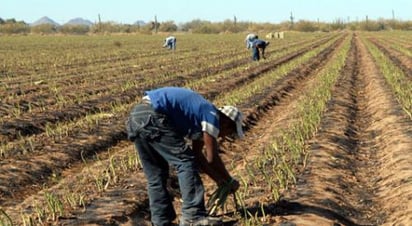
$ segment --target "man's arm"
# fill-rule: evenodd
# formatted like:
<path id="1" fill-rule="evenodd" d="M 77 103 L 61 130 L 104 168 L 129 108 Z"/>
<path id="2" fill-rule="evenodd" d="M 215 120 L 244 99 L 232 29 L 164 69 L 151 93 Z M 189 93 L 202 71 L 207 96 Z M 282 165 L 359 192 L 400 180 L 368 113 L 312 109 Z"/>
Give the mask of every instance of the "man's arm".
<path id="1" fill-rule="evenodd" d="M 232 178 L 231 177 L 225 166 L 218 153 L 218 145 L 216 139 L 207 133 L 203 132 L 203 141 L 197 140 L 192 142 L 192 146 L 194 153 L 195 151 L 196 158 L 199 164 L 201 169 L 209 176 L 220 186 Z M 205 155 L 202 151 L 204 145 L 205 149 Z"/>

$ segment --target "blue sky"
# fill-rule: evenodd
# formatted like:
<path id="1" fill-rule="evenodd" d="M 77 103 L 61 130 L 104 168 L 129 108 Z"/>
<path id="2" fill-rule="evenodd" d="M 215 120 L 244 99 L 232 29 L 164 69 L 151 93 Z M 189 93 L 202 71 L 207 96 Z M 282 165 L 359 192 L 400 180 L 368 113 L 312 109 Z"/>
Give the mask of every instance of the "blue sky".
<path id="1" fill-rule="evenodd" d="M 238 21 L 263 22 L 277 23 L 289 20 L 292 11 L 295 21 L 304 20 L 332 22 L 338 19 L 346 21 L 355 21 L 365 20 L 366 16 L 373 21 L 380 18 L 391 19 L 393 15 L 399 20 L 412 20 L 412 0 L 255 0 L 153 0 L 2 0 L 0 6 L 0 18 L 7 19 L 13 18 L 31 23 L 46 15 L 58 23 L 63 24 L 73 18 L 80 17 L 96 23 L 99 13 L 102 21 L 113 21 L 119 23 L 131 24 L 139 20 L 148 21 L 153 20 L 156 15 L 159 22 L 168 21 L 173 21 L 178 24 L 190 21 L 194 19 L 200 19 L 215 22 L 222 21 L 236 17 Z"/>

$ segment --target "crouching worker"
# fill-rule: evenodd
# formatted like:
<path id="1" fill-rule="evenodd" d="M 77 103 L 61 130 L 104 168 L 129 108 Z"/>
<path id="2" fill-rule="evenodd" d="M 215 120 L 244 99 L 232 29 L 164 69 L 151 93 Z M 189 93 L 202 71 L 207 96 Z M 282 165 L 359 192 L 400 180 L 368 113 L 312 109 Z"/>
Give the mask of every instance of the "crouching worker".
<path id="1" fill-rule="evenodd" d="M 265 50 L 269 43 L 270 42 L 259 39 L 255 39 L 252 44 L 252 59 L 255 61 L 259 61 L 260 59 L 260 51 L 262 54 L 262 58 L 265 59 Z"/>
<path id="2" fill-rule="evenodd" d="M 164 43 L 163 47 L 168 47 L 166 48 L 171 49 L 175 50 L 176 48 L 176 37 L 172 36 L 170 36 L 166 38 Z"/>
<path id="3" fill-rule="evenodd" d="M 216 182 L 217 186 L 228 186 L 233 194 L 239 187 L 239 182 L 230 175 L 218 153 L 219 149 L 217 138 L 228 136 L 242 137 L 242 114 L 236 107 L 228 106 L 218 108 L 199 94 L 189 89 L 177 87 L 164 87 L 146 92 L 141 102 L 133 108 L 126 123 L 128 138 L 134 142 L 139 155 L 148 184 L 148 191 L 152 224 L 159 226 L 171 225 L 177 216 L 172 203 L 172 199 L 167 189 L 167 180 L 169 176 L 169 164 L 176 170 L 183 202 L 181 210 L 182 214 L 179 225 L 221 225 L 223 221 L 219 218 L 208 216 L 204 198 L 204 187 L 200 176 L 199 169 Z M 185 138 L 189 138 L 192 142 L 191 147 L 185 142 Z"/>
<path id="4" fill-rule="evenodd" d="M 258 39 L 258 36 L 256 34 L 252 33 L 251 33 L 247 35 L 245 40 L 246 44 L 246 48 L 249 49 L 251 48 L 254 40 Z"/>

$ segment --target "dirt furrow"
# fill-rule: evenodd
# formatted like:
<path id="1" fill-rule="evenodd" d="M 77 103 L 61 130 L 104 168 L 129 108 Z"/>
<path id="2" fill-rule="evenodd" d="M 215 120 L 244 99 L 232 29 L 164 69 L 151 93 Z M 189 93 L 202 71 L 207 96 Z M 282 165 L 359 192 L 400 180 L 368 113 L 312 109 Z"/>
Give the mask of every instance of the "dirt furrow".
<path id="1" fill-rule="evenodd" d="M 376 153 L 376 160 L 375 169 L 372 174 L 365 173 L 365 177 L 369 177 L 374 186 L 374 200 L 381 211 L 375 211 L 374 217 L 379 221 L 380 225 L 409 225 L 412 221 L 412 155 L 411 151 L 412 143 L 412 122 L 399 105 L 393 92 L 389 87 L 370 55 L 367 51 L 363 43 L 360 43 L 361 61 L 364 66 L 360 68 L 361 80 L 365 85 L 366 108 L 369 113 L 369 117 L 370 123 L 366 129 L 366 132 L 369 142 L 361 147 Z"/>
<path id="2" fill-rule="evenodd" d="M 283 206 L 290 210 L 284 220 L 299 225 L 313 225 L 313 221 L 320 225 L 400 225 L 410 223 L 412 216 L 407 207 L 411 204 L 411 190 L 410 175 L 412 163 L 407 146 L 411 147 L 412 142 L 410 134 L 411 122 L 407 120 L 405 115 L 400 114 L 402 111 L 384 82 L 383 76 L 379 72 L 363 44 L 356 38 L 346 66 L 335 89 L 327 111 L 322 120 L 322 125 L 317 135 L 312 141 L 310 147 L 311 155 L 307 170 L 299 177 L 296 191 L 289 194 Z"/>
<path id="3" fill-rule="evenodd" d="M 328 48 L 328 51 L 323 51 L 321 54 L 322 57 L 316 56 L 311 62 L 306 65 L 303 65 L 302 68 L 291 73 L 287 76 L 290 80 L 285 79 L 282 83 L 277 84 L 279 93 L 276 93 L 276 89 L 272 90 L 272 94 L 264 98 L 272 99 L 272 101 L 268 101 L 273 103 L 273 98 L 277 100 L 280 97 L 273 97 L 273 92 L 277 94 L 285 92 L 279 90 L 285 89 L 286 86 L 289 91 L 291 85 L 295 84 L 297 86 L 301 82 L 308 78 L 307 76 L 316 71 L 320 65 L 326 63 L 328 58 L 327 56 L 330 56 L 337 47 L 338 43 L 343 42 L 341 38 L 340 41 L 336 41 L 333 45 Z M 109 208 L 103 208 L 103 209 L 96 207 L 99 211 L 105 211 L 105 210 L 110 212 L 112 210 Z M 262 111 L 266 107 L 262 106 L 258 111 Z M 269 103 L 262 100 L 261 104 L 267 104 Z M 124 211 L 133 213 L 136 211 L 130 210 Z M 92 215 L 98 213 L 93 212 L 93 210 L 91 207 Z M 99 205 L 97 200 L 94 205 Z M 14 203 L 18 204 L 17 200 L 14 200 Z M 111 119 L 115 122 L 119 120 Z M 255 102 L 255 99 L 249 101 Z M 299 72 L 303 73 L 298 76 Z M 258 114 L 254 113 L 254 117 Z M 122 214 L 121 216 L 117 216 L 118 217 L 122 218 Z M 77 148 L 73 145 L 74 149 Z M 130 189 L 136 189 L 134 188 L 127 188 Z M 123 199 L 118 197 L 116 198 Z M 116 218 L 116 216 L 112 217 Z M 134 206 L 136 205 L 131 205 Z"/>
<path id="4" fill-rule="evenodd" d="M 2 181 L 0 184 L 0 191 L 4 199 L 0 201 L 4 205 L 12 203 L 18 203 L 20 199 L 15 199 L 8 200 L 8 197 L 16 197 L 16 194 L 25 193 L 25 188 L 30 185 L 34 186 L 37 184 L 45 182 L 52 173 L 58 173 L 81 159 L 82 155 L 87 157 L 97 152 L 96 150 L 105 150 L 104 146 L 109 147 L 116 144 L 120 140 L 125 139 L 122 116 L 109 118 L 106 123 L 101 123 L 92 131 L 82 131 L 77 138 L 74 136 L 63 142 L 61 141 L 57 143 L 53 142 L 51 138 L 43 137 L 45 139 L 38 141 L 44 143 L 42 150 L 47 151 L 43 154 L 34 156 L 20 156 L 18 161 L 14 161 L 13 159 L 3 160 L 2 165 L 0 169 Z M 260 68 L 261 72 L 245 73 L 241 76 L 245 79 L 256 74 L 261 74 L 268 71 L 267 66 Z M 326 57 L 340 41 L 336 41 L 333 45 L 328 48 L 328 51 L 323 51 L 321 55 Z M 299 77 L 292 73 L 289 77 L 296 83 Z M 11 181 L 10 178 L 17 174 L 21 175 L 17 180 Z M 320 61 L 314 58 L 312 62 L 319 63 Z M 284 84 L 288 87 L 291 85 L 286 81 Z M 223 91 L 228 87 L 218 87 Z M 99 133 L 87 134 L 94 131 L 99 131 Z M 276 68 L 276 63 L 270 66 Z M 235 82 L 231 87 L 237 86 Z M 52 161 L 44 161 L 49 158 Z M 308 69 L 308 66 L 303 67 Z M 239 78 L 232 78 L 236 80 Z M 307 73 L 310 72 L 306 69 Z"/>
<path id="5" fill-rule="evenodd" d="M 411 79 L 412 79 L 412 59 L 409 57 L 404 55 L 398 51 L 392 48 L 385 46 L 379 41 L 375 38 L 370 38 L 369 40 L 375 45 L 387 56 Z"/>
<path id="6" fill-rule="evenodd" d="M 4 134 L 0 138 L 1 142 L 10 141 L 16 139 L 20 136 L 29 136 L 35 134 L 42 134 L 45 130 L 45 126 L 51 123 L 66 121 L 91 113 L 108 110 L 112 107 L 106 103 L 129 104 L 146 89 L 151 87 L 141 87 L 138 89 L 131 89 L 126 91 L 121 94 L 113 95 L 106 97 L 101 97 L 97 99 L 93 99 L 71 106 L 67 106 L 63 113 L 61 110 L 51 111 L 35 116 L 38 120 L 33 120 L 33 115 L 25 119 L 16 118 L 10 122 L 6 121 L 0 128 L 0 133 Z M 269 61 L 258 67 L 252 67 L 240 73 L 230 77 L 225 82 L 225 87 L 220 83 L 209 84 L 210 88 L 205 91 L 199 90 L 199 92 L 204 94 L 207 98 L 212 99 L 223 90 L 228 90 L 239 85 L 249 82 L 264 73 L 274 69 L 281 65 L 314 48 L 320 45 L 324 39 L 298 51 L 290 53 L 283 57 Z M 9 143 L 9 150 L 5 150 L 2 157 L 14 156 L 27 150 L 32 150 L 32 152 L 36 152 L 43 141 L 38 141 L 34 139 L 30 142 L 16 142 L 16 144 Z M 179 86 L 184 84 L 187 80 L 191 80 L 199 77 L 202 75 L 180 76 L 173 80 L 168 80 L 156 85 L 157 86 L 167 85 L 168 86 Z M 324 52 L 330 52 L 332 48 L 327 48 Z M 35 142 L 36 147 L 32 147 Z M 326 56 L 323 52 L 321 55 Z"/>
<path id="7" fill-rule="evenodd" d="M 119 104 L 127 104 L 134 100 L 134 96 L 139 96 L 144 90 L 165 85 L 181 86 L 187 81 L 209 75 L 218 73 L 235 68 L 248 63 L 251 59 L 244 59 L 229 62 L 225 64 L 214 67 L 202 68 L 192 73 L 172 77 L 162 82 L 144 87 L 135 88 L 127 90 L 121 93 L 100 95 L 94 98 L 69 105 L 64 107 L 64 109 L 56 109 L 52 108 L 41 112 L 28 112 L 12 119 L 5 119 L 0 128 L 0 142 L 4 143 L 12 141 L 21 136 L 28 136 L 43 133 L 46 125 L 58 122 L 62 122 L 76 119 L 87 114 L 92 114 L 101 111 L 107 111 L 113 106 L 106 103 Z M 278 60 L 266 62 L 263 67 L 261 64 L 258 68 L 252 67 L 244 72 L 243 75 L 248 74 L 250 79 L 245 79 L 240 75 L 235 75 L 230 79 L 234 79 L 247 81 L 277 67 L 278 66 L 287 62 L 322 44 L 331 38 L 329 37 L 318 41 L 309 46 L 285 56 Z M 234 86 L 240 83 L 229 83 Z"/>
<path id="8" fill-rule="evenodd" d="M 281 108 L 288 108 L 292 111 L 295 96 L 300 96 L 305 89 L 308 89 L 307 84 L 311 83 L 311 75 L 314 75 L 322 66 L 326 64 L 333 54 L 334 50 L 338 49 L 343 40 L 337 40 L 333 45 L 313 59 L 309 64 L 303 65 L 287 75 L 285 80 L 276 84 L 267 96 L 260 96 L 261 99 L 256 102 L 257 99 L 249 100 L 255 104 L 259 103 L 259 112 L 247 112 L 246 116 L 250 118 L 255 118 L 254 125 L 249 124 L 252 122 L 246 122 L 246 130 L 254 130 L 247 132 L 247 138 L 243 141 L 229 145 L 224 143 L 225 148 L 223 148 L 225 154 L 222 156 L 227 163 L 236 158 L 240 162 L 249 150 L 249 156 L 258 151 L 271 141 L 259 138 L 259 147 L 256 147 L 256 137 L 260 137 L 265 135 L 272 134 L 279 129 L 279 125 L 273 123 L 273 113 L 279 111 L 277 105 L 285 105 L 289 107 L 282 106 Z M 129 200 L 134 198 L 129 196 L 130 192 L 128 189 L 134 189 L 136 193 L 140 194 L 139 200 L 132 201 L 140 204 L 130 205 L 124 204 L 117 209 L 123 211 L 112 212 L 113 205 L 105 202 L 106 198 L 96 198 L 92 205 L 87 212 L 83 213 L 77 212 L 75 215 L 79 218 L 70 220 L 70 219 L 61 222 L 92 223 L 100 222 L 106 224 L 111 223 L 117 225 L 133 225 L 137 222 L 141 225 L 150 225 L 149 213 L 143 211 L 142 206 L 148 202 L 147 196 L 141 194 L 137 187 L 133 188 L 116 188 L 115 194 L 124 193 L 125 195 L 110 198 L 115 198 L 119 200 Z M 128 179 L 129 183 L 133 184 L 146 181 L 140 175 L 134 175 Z M 207 176 L 203 175 L 205 184 L 209 191 L 213 191 L 213 184 Z M 175 197 L 175 208 L 180 209 L 180 202 Z M 168 188 L 174 193 L 178 193 L 177 186 Z M 278 93 L 290 92 L 290 95 L 284 95 L 278 96 Z M 276 117 L 283 117 L 281 113 Z M 111 190 L 109 196 L 114 192 Z M 268 115 L 267 111 L 273 112 L 269 114 Z M 288 124 L 284 120 L 283 123 Z M 294 85 L 294 88 L 289 87 Z"/>
<path id="9" fill-rule="evenodd" d="M 358 166 L 357 162 L 359 157 L 359 137 L 362 130 L 361 125 L 362 113 L 360 110 L 360 105 L 362 94 L 360 91 L 361 87 L 358 80 L 359 72 L 359 68 L 357 54 L 357 46 L 352 39 L 350 51 L 344 67 L 333 91 L 333 96 L 323 117 L 321 127 L 318 133 L 311 142 L 310 149 L 311 156 L 308 164 L 308 168 L 299 178 L 296 193 L 289 194 L 288 200 L 293 211 L 287 219 L 300 225 L 310 225 L 311 220 L 315 220 L 322 225 L 327 225 L 331 223 L 349 225 L 357 225 L 359 216 L 363 216 L 368 210 L 358 203 L 360 190 L 369 193 L 363 182 L 362 184 L 357 176 Z M 302 218 L 297 218 L 293 216 L 298 212 L 302 212 Z M 366 193 L 364 199 L 371 200 Z"/>

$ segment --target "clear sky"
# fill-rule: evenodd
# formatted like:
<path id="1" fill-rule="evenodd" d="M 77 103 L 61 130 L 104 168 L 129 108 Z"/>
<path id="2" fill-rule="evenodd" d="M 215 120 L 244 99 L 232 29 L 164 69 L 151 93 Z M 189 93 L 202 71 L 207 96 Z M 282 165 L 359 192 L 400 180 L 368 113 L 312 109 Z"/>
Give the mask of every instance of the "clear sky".
<path id="1" fill-rule="evenodd" d="M 236 17 L 238 21 L 261 22 L 277 23 L 290 20 L 291 11 L 295 21 L 304 20 L 331 22 L 338 20 L 351 21 L 358 21 L 365 20 L 366 16 L 371 20 L 376 20 L 380 18 L 390 19 L 394 16 L 397 20 L 412 20 L 412 0 L 247 0 L 121 0 L 0 0 L 0 18 L 22 20 L 28 23 L 34 22 L 43 16 L 47 16 L 59 24 L 63 24 L 74 18 L 80 17 L 96 23 L 99 14 L 103 22 L 110 21 L 127 24 L 131 24 L 139 20 L 147 22 L 153 20 L 156 14 L 158 22 L 173 21 L 177 24 L 187 22 L 196 19 L 207 20 L 213 22 L 217 22 Z"/>

